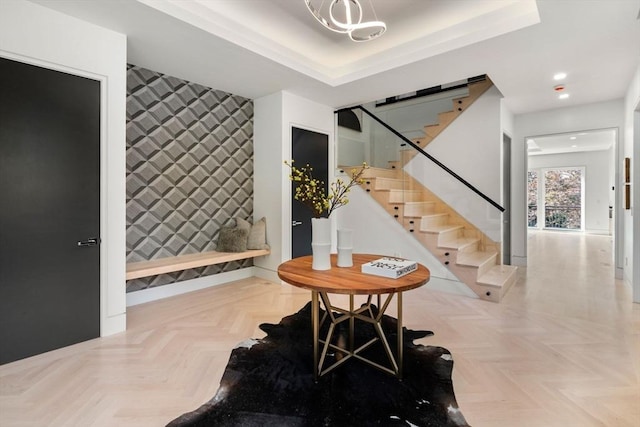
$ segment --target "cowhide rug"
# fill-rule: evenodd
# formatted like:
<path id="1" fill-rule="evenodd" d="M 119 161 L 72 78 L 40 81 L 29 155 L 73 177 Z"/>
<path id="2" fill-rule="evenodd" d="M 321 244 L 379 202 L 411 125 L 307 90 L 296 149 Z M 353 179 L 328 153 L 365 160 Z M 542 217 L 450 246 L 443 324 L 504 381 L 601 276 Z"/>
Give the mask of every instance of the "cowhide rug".
<path id="1" fill-rule="evenodd" d="M 442 347 L 415 345 L 413 340 L 434 334 L 427 331 L 404 330 L 404 371 L 402 381 L 353 358 L 314 382 L 312 370 L 312 345 L 311 308 L 309 303 L 297 313 L 282 319 L 279 324 L 263 324 L 259 327 L 268 334 L 265 338 L 245 341 L 233 350 L 216 395 L 195 411 L 187 413 L 169 423 L 167 427 L 226 426 L 265 427 L 318 426 L 468 426 L 456 403 L 451 378 L 453 362 L 450 352 Z M 397 320 L 385 314 L 382 325 L 391 346 L 395 348 Z M 356 321 L 356 342 L 362 342 L 374 336 L 374 328 Z M 367 356 L 388 367 L 382 346 L 378 343 L 367 349 Z"/>

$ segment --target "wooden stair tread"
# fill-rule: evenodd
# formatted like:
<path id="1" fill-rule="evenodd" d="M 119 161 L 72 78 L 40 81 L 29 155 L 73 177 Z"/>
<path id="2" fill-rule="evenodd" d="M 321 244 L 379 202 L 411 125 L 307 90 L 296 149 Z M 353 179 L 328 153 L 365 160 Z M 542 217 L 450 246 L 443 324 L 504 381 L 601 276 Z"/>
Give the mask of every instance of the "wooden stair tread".
<path id="1" fill-rule="evenodd" d="M 477 282 L 482 285 L 488 286 L 499 287 L 504 287 L 509 285 L 511 281 L 515 278 L 517 267 L 508 265 L 496 265 L 478 279 Z"/>
<path id="2" fill-rule="evenodd" d="M 405 206 L 419 206 L 421 205 L 425 207 L 431 207 L 435 205 L 435 202 L 431 201 L 417 201 L 413 202 L 405 202 Z"/>
<path id="3" fill-rule="evenodd" d="M 250 250 L 242 252 L 225 252 L 211 251 L 199 253 L 188 254 L 137 262 L 127 263 L 126 274 L 126 280 L 130 280 L 143 277 L 151 276 L 200 267 L 228 262 L 256 257 L 270 254 L 270 250 L 261 249 L 259 250 Z"/>
<path id="4" fill-rule="evenodd" d="M 400 169 L 383 168 L 375 167 L 368 167 L 364 172 L 363 179 L 384 178 L 397 178 Z M 357 167 L 351 166 L 340 166 L 340 169 L 347 171 Z"/>
<path id="5" fill-rule="evenodd" d="M 413 196 L 422 196 L 423 192 L 419 190 L 400 189 L 390 188 L 382 188 L 380 189 L 376 189 L 376 191 L 383 193 L 387 192 L 394 197 L 402 199 L 398 200 L 394 199 L 389 202 L 394 203 L 398 203 L 403 204 L 401 203 L 418 202 L 422 200 L 404 200 L 404 198 L 410 198 Z"/>
<path id="6" fill-rule="evenodd" d="M 427 219 L 431 218 L 446 217 L 450 215 L 447 213 L 429 213 L 421 216 L 424 218 L 428 218 Z"/>
<path id="7" fill-rule="evenodd" d="M 374 181 L 370 184 L 373 184 L 373 188 L 377 191 L 389 190 L 391 189 L 402 190 L 406 182 L 403 179 L 386 177 L 382 177 L 378 176 L 379 177 L 364 178 L 369 181 Z"/>
<path id="8" fill-rule="evenodd" d="M 477 243 L 480 239 L 473 237 L 463 237 L 455 239 L 449 241 L 443 242 L 437 246 L 444 249 L 454 249 L 458 250 L 467 246 Z"/>
<path id="9" fill-rule="evenodd" d="M 432 212 L 435 208 L 436 203 L 432 201 L 420 201 L 414 202 L 408 201 L 404 203 L 404 216 L 411 218 L 420 218 L 424 215 Z"/>
<path id="10" fill-rule="evenodd" d="M 459 230 L 464 228 L 463 226 L 459 225 L 443 224 L 445 225 L 434 225 L 420 229 L 420 231 L 428 233 L 436 234 L 450 231 Z"/>
<path id="11" fill-rule="evenodd" d="M 497 255 L 497 252 L 493 251 L 475 251 L 473 252 L 463 253 L 458 253 L 456 264 L 473 267 L 479 267 L 489 261 Z"/>

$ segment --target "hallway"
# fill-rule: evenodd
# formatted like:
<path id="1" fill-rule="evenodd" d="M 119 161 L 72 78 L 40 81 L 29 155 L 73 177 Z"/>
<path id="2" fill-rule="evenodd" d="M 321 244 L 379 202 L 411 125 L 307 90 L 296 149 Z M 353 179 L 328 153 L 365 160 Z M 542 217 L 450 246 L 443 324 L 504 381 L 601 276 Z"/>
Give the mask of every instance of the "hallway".
<path id="1" fill-rule="evenodd" d="M 619 320 L 629 315 L 633 309 L 631 288 L 615 278 L 612 240 L 612 236 L 571 232 L 530 230 L 528 237 L 528 266 L 521 269 L 519 279 L 503 300 L 506 305 L 518 306 L 524 309 L 581 319 L 599 323 Z"/>

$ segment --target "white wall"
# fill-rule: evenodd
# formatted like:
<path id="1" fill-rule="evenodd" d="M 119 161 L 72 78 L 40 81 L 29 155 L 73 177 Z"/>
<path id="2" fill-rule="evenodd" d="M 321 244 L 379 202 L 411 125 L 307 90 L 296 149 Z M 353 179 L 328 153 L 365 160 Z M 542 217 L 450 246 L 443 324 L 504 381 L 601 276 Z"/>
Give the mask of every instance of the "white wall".
<path id="1" fill-rule="evenodd" d="M 504 99 L 502 99 L 500 104 L 501 118 L 500 122 L 502 127 L 502 133 L 507 135 L 513 138 L 515 124 L 514 123 L 515 116 L 513 114 L 507 107 L 505 103 Z"/>
<path id="2" fill-rule="evenodd" d="M 256 276 L 277 281 L 277 268 L 279 264 L 291 258 L 291 184 L 289 180 L 289 170 L 283 162 L 291 159 L 291 127 L 297 127 L 329 135 L 329 180 L 333 179 L 332 173 L 335 169 L 334 135 L 335 121 L 333 108 L 284 92 L 280 92 L 255 100 L 254 105 L 254 219 L 267 217 L 267 239 L 272 251 L 271 255 L 255 260 Z M 335 236 L 335 219 L 332 229 Z"/>
<path id="3" fill-rule="evenodd" d="M 623 123 L 623 100 L 613 100 L 604 102 L 524 114 L 515 115 L 512 154 L 512 265 L 526 265 L 527 255 L 527 188 L 526 181 L 528 165 L 526 138 L 536 136 L 579 131 L 611 128 L 622 129 Z M 621 208 L 616 210 L 616 222 L 618 226 L 615 233 L 616 249 L 616 261 L 621 259 L 623 237 Z M 618 208 L 620 205 L 620 189 L 618 188 Z M 617 261 L 616 266 L 622 274 L 621 266 Z"/>
<path id="4" fill-rule="evenodd" d="M 502 170 L 501 153 L 502 149 L 501 94 L 495 86 L 487 91 L 426 147 L 426 151 L 459 175 L 497 203 L 501 203 L 501 174 Z M 501 242 L 501 212 L 423 156 L 416 156 L 405 167 L 411 175 L 432 191 L 439 197 L 496 242 Z"/>
<path id="5" fill-rule="evenodd" d="M 624 270 L 624 280 L 633 286 L 633 298 L 634 302 L 640 303 L 640 212 L 638 208 L 640 199 L 640 67 L 638 67 L 629 87 L 624 103 L 624 138 L 622 154 L 620 161 L 621 172 L 619 182 L 623 182 L 622 162 L 625 157 L 631 158 L 632 172 L 631 180 L 632 200 L 631 210 L 624 210 L 622 214 L 625 228 L 623 256 Z"/>
<path id="6" fill-rule="evenodd" d="M 603 234 L 609 234 L 609 188 L 610 154 L 614 149 L 606 151 L 597 151 L 574 153 L 528 156 L 528 166 L 529 170 L 548 168 L 579 167 L 585 167 L 584 186 L 584 219 L 585 231 L 592 233 Z"/>
<path id="7" fill-rule="evenodd" d="M 0 16 L 0 56 L 95 79 L 101 81 L 101 234 L 101 335 L 106 336 L 126 329 L 125 282 L 125 255 L 126 251 L 125 234 L 125 174 L 126 72 L 126 36 L 110 31 L 26 1 L 3 1 Z"/>

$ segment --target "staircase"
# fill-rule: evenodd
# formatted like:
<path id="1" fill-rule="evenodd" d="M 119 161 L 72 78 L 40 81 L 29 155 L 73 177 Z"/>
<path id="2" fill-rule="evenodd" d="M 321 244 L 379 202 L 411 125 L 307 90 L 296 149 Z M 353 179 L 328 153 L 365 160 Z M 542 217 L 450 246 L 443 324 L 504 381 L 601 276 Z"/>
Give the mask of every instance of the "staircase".
<path id="1" fill-rule="evenodd" d="M 402 166 L 417 153 L 413 148 L 401 151 L 401 161 L 389 162 L 389 168 L 369 168 L 365 171 L 364 182 L 361 186 L 367 192 L 415 238 L 424 246 L 462 282 L 470 288 L 482 299 L 499 302 L 516 279 L 516 267 L 501 264 L 500 244 L 492 240 L 433 193 L 403 170 Z M 432 141 L 470 105 L 492 86 L 491 80 L 487 79 L 469 85 L 469 96 L 453 99 L 454 110 L 439 114 L 439 123 L 425 126 L 425 136 L 413 141 L 422 148 Z"/>

